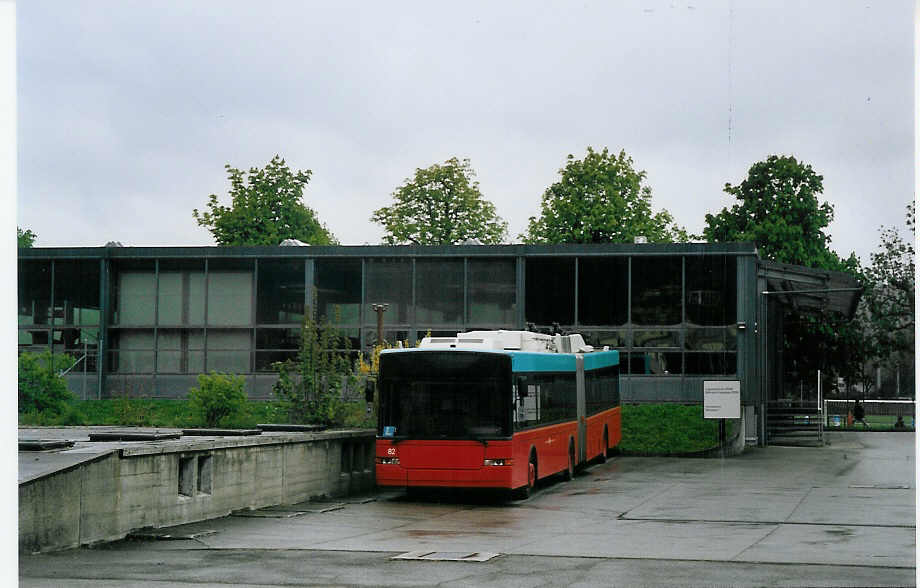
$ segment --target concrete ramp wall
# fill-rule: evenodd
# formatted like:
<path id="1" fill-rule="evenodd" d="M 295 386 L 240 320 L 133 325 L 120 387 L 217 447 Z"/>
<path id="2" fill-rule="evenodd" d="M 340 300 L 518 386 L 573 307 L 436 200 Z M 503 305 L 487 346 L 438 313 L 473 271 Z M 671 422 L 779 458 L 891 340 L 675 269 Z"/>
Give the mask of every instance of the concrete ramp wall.
<path id="1" fill-rule="evenodd" d="M 226 516 L 236 510 L 302 502 L 312 498 L 341 496 L 372 490 L 374 483 L 374 431 L 359 430 L 330 432 L 263 435 L 257 437 L 181 439 L 173 442 L 132 444 L 100 454 L 72 466 L 19 483 L 19 544 L 21 552 L 51 551 L 124 538 L 130 531 L 150 527 L 156 528 Z"/>

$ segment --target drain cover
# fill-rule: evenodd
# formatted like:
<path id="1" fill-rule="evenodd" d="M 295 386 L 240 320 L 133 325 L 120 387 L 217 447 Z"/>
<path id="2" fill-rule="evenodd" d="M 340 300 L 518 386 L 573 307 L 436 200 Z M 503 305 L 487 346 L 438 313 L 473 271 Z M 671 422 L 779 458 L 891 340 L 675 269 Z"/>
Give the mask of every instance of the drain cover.
<path id="1" fill-rule="evenodd" d="M 456 561 L 480 563 L 487 561 L 499 556 L 499 553 L 485 552 L 451 552 L 413 551 L 389 558 L 392 560 L 414 560 L 437 561 Z"/>

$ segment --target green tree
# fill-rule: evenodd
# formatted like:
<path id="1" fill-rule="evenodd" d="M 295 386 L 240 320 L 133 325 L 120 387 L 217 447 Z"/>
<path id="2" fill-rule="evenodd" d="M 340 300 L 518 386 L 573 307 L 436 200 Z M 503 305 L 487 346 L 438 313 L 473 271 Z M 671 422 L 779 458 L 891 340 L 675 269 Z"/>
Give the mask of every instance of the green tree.
<path id="1" fill-rule="evenodd" d="M 71 356 L 64 354 L 53 354 L 49 350 L 39 353 L 25 352 L 18 356 L 18 412 L 24 412 L 60 414 L 73 396 L 60 372 L 72 366 L 74 361 Z"/>
<path id="2" fill-rule="evenodd" d="M 863 279 L 858 258 L 852 253 L 844 260 L 829 248 L 831 238 L 826 229 L 834 217 L 833 205 L 818 200 L 823 191 L 823 178 L 809 165 L 791 156 L 770 155 L 766 160 L 754 163 L 749 169 L 747 177 L 737 186 L 726 183 L 723 191 L 735 198 L 736 203 L 714 215 L 706 214 L 703 236 L 708 242 L 755 242 L 761 257 L 774 261 L 849 273 L 861 283 Z M 846 317 L 827 311 L 800 312 L 787 307 L 784 311 L 784 340 L 786 376 L 791 380 L 810 380 L 819 368 L 830 378 L 843 377 L 849 380 L 859 377 L 859 360 L 854 356 L 863 337 L 857 324 Z"/>
<path id="3" fill-rule="evenodd" d="M 17 227 L 17 236 L 18 248 L 31 248 L 37 238 L 37 235 L 27 228 L 24 232 L 21 228 Z"/>
<path id="4" fill-rule="evenodd" d="M 818 197 L 823 191 L 823 177 L 815 172 L 810 165 L 797 161 L 794 157 L 771 155 L 765 161 L 757 162 L 750 167 L 747 178 L 735 187 L 726 182 L 724 190 L 738 201 L 729 208 L 724 208 L 716 215 L 706 214 L 703 238 L 709 242 L 755 242 L 762 257 L 775 261 L 812 267 L 843 271 L 855 271 L 858 262 L 854 255 L 843 261 L 829 247 L 831 239 L 826 230 L 834 215 L 833 206 L 827 202 L 819 202 Z"/>
<path id="5" fill-rule="evenodd" d="M 193 215 L 199 225 L 208 228 L 219 246 L 260 245 L 278 245 L 282 240 L 292 238 L 314 245 L 326 245 L 338 243 L 334 237 L 318 219 L 315 211 L 303 204 L 303 191 L 311 176 L 311 170 L 291 170 L 280 156 L 276 155 L 263 169 L 252 167 L 248 173 L 226 165 L 231 187 L 229 192 L 232 202 L 230 207 L 219 204 L 217 196 L 211 193 L 205 213 L 194 208 Z"/>
<path id="6" fill-rule="evenodd" d="M 875 350 L 878 363 L 910 363 L 915 354 L 915 251 L 913 241 L 915 233 L 915 204 L 909 203 L 906 213 L 906 225 L 912 236 L 911 240 L 904 240 L 895 227 L 883 227 L 880 232 L 880 241 L 877 251 L 870 255 L 871 263 L 865 270 L 866 287 L 862 300 L 860 318 L 870 346 Z"/>
<path id="7" fill-rule="evenodd" d="M 644 237 L 650 242 L 688 241 L 685 229 L 675 226 L 673 216 L 666 210 L 653 212 L 651 188 L 645 184 L 646 172 L 635 169 L 633 161 L 622 149 L 618 154 L 611 154 L 606 147 L 599 153 L 589 146 L 584 159 L 579 160 L 569 153 L 565 167 L 559 170 L 560 179 L 547 188 L 543 195 L 540 217 L 530 217 L 526 234 L 519 235 L 527 243 L 619 243 L 634 242 L 636 237 Z"/>
<path id="8" fill-rule="evenodd" d="M 356 379 L 349 351 L 350 341 L 322 317 L 317 323 L 308 314 L 302 322 L 301 342 L 296 361 L 277 362 L 273 365 L 279 373 L 279 379 L 273 386 L 273 392 L 287 410 L 291 420 L 296 423 L 341 424 L 345 418 L 346 405 L 342 398 L 342 387 L 356 385 Z"/>
<path id="9" fill-rule="evenodd" d="M 496 213 L 494 205 L 482 196 L 469 159 L 459 160 L 454 156 L 441 164 L 435 164 L 423 169 L 417 168 L 414 176 L 393 192 L 393 204 L 374 211 L 370 220 L 382 226 L 385 230 L 384 242 L 390 245 L 406 244 L 433 245 L 457 244 L 474 238 L 484 244 L 499 244 L 506 238 L 508 226 Z"/>
<path id="10" fill-rule="evenodd" d="M 198 387 L 189 389 L 188 397 L 191 410 L 198 415 L 199 420 L 204 423 L 206 427 L 213 428 L 218 427 L 225 419 L 235 416 L 244 410 L 247 400 L 244 377 L 232 374 L 224 374 L 213 371 L 208 374 L 199 374 L 197 378 Z"/>

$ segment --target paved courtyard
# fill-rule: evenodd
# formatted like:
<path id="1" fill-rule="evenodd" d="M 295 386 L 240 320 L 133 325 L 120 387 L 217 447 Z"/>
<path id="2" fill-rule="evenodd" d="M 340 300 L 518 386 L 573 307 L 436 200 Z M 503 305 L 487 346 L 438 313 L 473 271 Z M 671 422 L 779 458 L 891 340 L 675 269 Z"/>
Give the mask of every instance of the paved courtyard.
<path id="1" fill-rule="evenodd" d="M 813 586 L 916 585 L 915 435 L 888 433 L 831 433 L 825 448 L 772 447 L 752 449 L 730 460 L 620 457 L 586 468 L 572 481 L 546 484 L 527 501 L 509 502 L 487 496 L 406 496 L 395 491 L 346 500 L 271 508 L 169 529 L 170 538 L 146 536 L 94 548 L 19 557 L 22 586 L 313 585 L 473 586 L 636 585 L 748 585 Z M 391 559 L 410 552 L 420 559 Z"/>

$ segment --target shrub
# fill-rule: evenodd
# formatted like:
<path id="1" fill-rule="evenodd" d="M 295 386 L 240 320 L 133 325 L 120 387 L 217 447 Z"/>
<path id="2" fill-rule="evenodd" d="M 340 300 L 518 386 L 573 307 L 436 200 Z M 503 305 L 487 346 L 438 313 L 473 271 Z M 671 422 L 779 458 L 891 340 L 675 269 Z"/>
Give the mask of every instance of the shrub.
<path id="1" fill-rule="evenodd" d="M 199 416 L 201 422 L 210 428 L 218 427 L 225 418 L 232 417 L 245 410 L 247 400 L 244 377 L 231 374 L 223 374 L 212 371 L 210 374 L 198 374 L 198 387 L 189 390 L 189 401 L 191 409 Z"/>
<path id="2" fill-rule="evenodd" d="M 279 379 L 273 386 L 273 393 L 287 412 L 289 421 L 296 423 L 319 423 L 329 425 L 341 425 L 345 420 L 348 408 L 342 397 L 343 386 L 353 386 L 357 383 L 349 352 L 350 340 L 322 318 L 317 322 L 307 315 L 302 322 L 301 342 L 296 361 L 290 360 L 273 364 L 279 375 Z"/>
<path id="3" fill-rule="evenodd" d="M 65 354 L 53 354 L 49 351 L 38 353 L 25 352 L 18 357 L 18 409 L 20 413 L 32 412 L 60 414 L 73 396 L 69 390 L 63 377 L 59 375 L 61 371 L 73 365 L 73 358 Z"/>

